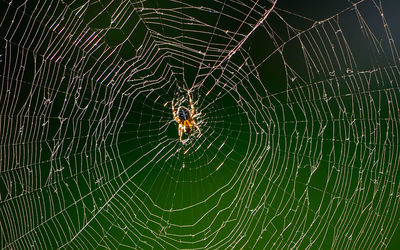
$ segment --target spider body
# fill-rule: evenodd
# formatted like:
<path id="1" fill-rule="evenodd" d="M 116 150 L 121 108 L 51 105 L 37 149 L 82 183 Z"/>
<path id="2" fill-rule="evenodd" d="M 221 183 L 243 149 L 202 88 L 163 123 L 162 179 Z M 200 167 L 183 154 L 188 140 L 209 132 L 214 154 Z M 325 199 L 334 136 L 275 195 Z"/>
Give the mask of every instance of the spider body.
<path id="1" fill-rule="evenodd" d="M 195 109 L 189 92 L 188 91 L 188 95 L 190 106 L 190 110 L 187 108 L 183 106 L 179 106 L 175 112 L 174 102 L 172 100 L 172 110 L 173 116 L 175 120 L 178 124 L 178 132 L 180 139 L 181 142 L 183 142 L 182 139 L 183 134 L 188 135 L 192 134 L 196 132 L 196 128 L 199 132 L 200 130 L 197 124 L 194 119 L 195 117 L 199 115 L 199 113 L 195 115 Z"/>
<path id="2" fill-rule="evenodd" d="M 193 127 L 195 123 L 190 115 L 190 113 L 188 109 L 184 107 L 180 107 L 178 110 L 179 125 L 180 128 L 179 129 L 183 130 L 183 131 L 186 135 L 191 134 L 192 131 L 194 131 Z"/>
<path id="3" fill-rule="evenodd" d="M 180 107 L 178 110 L 178 117 L 180 120 L 182 122 L 186 120 L 189 120 L 190 118 L 190 113 L 188 109 L 184 107 Z"/>

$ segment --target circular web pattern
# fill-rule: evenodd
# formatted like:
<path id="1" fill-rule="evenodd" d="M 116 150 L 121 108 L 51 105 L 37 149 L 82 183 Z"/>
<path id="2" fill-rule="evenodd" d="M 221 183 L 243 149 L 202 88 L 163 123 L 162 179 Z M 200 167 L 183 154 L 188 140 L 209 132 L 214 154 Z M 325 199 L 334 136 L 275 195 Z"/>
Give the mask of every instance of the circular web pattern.
<path id="1" fill-rule="evenodd" d="M 1 131 L 0 164 L 0 184 L 1 248 L 23 249 L 66 248 L 226 248 L 239 247 L 275 249 L 319 247 L 326 248 L 387 248 L 399 224 L 399 95 L 399 57 L 390 19 L 398 5 L 389 1 L 368 0 L 301 4 L 268 0 L 244 1 L 116 1 L 41 0 L 37 1 L 0 1 Z M 190 93 L 197 130 L 180 141 L 172 107 L 173 103 L 191 110 Z"/>

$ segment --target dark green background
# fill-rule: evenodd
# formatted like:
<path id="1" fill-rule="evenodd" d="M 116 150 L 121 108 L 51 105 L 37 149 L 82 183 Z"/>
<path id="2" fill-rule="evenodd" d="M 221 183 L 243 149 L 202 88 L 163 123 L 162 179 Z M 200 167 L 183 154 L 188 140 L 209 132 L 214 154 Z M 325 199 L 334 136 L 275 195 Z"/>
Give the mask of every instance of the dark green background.
<path id="1" fill-rule="evenodd" d="M 0 178 L 1 248 L 141 248 L 302 248 L 354 248 L 359 249 L 388 247 L 395 250 L 398 245 L 399 199 L 399 112 L 398 53 L 399 27 L 397 13 L 400 7 L 396 1 L 362 1 L 353 6 L 350 1 L 279 1 L 263 24 L 252 30 L 272 4 L 268 1 L 241 4 L 233 1 L 220 2 L 126 1 L 17 1 L 0 3 L 1 126 L 1 163 Z M 200 131 L 189 137 L 190 143 L 181 144 L 171 108 L 171 101 L 189 106 L 186 90 L 191 89 Z M 251 36 L 236 50 L 236 45 L 250 32 Z M 390 30 L 395 42 L 385 33 Z M 229 58 L 229 51 L 237 52 Z"/>

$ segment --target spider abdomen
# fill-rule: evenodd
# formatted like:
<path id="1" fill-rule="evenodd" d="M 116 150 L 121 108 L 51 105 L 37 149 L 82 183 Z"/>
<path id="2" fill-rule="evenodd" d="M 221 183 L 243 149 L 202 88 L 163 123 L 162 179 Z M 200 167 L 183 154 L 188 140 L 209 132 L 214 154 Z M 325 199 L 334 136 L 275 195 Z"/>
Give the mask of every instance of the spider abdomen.
<path id="1" fill-rule="evenodd" d="M 185 109 L 187 108 L 181 107 L 180 107 L 178 111 L 178 118 L 182 121 L 189 120 L 190 116 L 189 110 Z"/>

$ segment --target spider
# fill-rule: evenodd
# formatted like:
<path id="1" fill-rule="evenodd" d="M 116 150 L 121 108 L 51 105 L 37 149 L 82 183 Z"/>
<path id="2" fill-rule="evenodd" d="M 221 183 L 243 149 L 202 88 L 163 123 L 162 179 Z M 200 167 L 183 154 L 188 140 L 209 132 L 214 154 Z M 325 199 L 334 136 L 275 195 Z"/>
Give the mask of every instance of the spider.
<path id="1" fill-rule="evenodd" d="M 180 138 L 180 142 L 183 142 L 182 139 L 183 134 L 188 135 L 194 134 L 197 129 L 200 133 L 200 130 L 197 124 L 194 119 L 199 115 L 201 114 L 199 113 L 195 114 L 195 110 L 193 102 L 189 91 L 187 93 L 189 99 L 190 105 L 190 112 L 188 108 L 183 106 L 179 106 L 175 112 L 174 101 L 172 101 L 172 110 L 173 116 L 175 120 L 178 124 L 178 133 Z"/>

